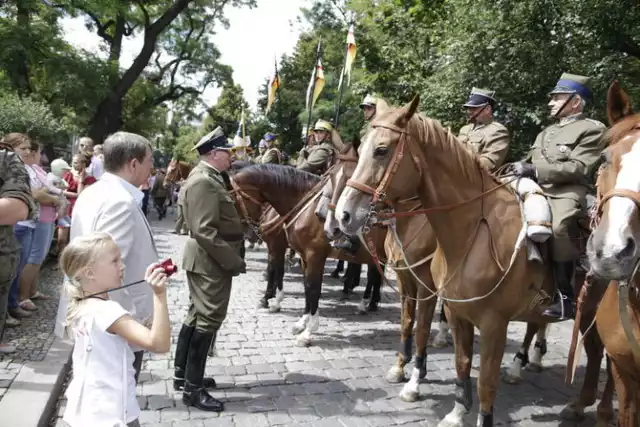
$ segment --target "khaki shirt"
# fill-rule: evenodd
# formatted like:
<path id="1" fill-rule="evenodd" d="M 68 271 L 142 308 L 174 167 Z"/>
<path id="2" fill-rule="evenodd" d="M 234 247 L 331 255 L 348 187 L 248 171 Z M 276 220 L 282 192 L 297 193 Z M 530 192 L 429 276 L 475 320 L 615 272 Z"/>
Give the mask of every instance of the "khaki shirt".
<path id="1" fill-rule="evenodd" d="M 182 189 L 182 207 L 185 225 L 190 234 L 190 238 L 185 245 L 183 259 L 183 268 L 187 271 L 195 272 L 201 274 L 216 274 L 222 271 L 232 273 L 236 271 L 244 262 L 240 255 L 240 249 L 243 239 L 243 229 L 240 216 L 236 210 L 234 201 L 228 192 L 221 174 L 214 168 L 206 163 L 201 161 L 191 172 Z"/>
<path id="2" fill-rule="evenodd" d="M 260 163 L 265 164 L 271 163 L 274 164 L 280 164 L 281 162 L 281 155 L 279 150 L 275 147 L 269 147 L 262 156 Z"/>
<path id="3" fill-rule="evenodd" d="M 322 174 L 327 168 L 329 160 L 330 160 L 334 150 L 333 145 L 329 142 L 325 141 L 320 144 L 303 148 L 298 159 L 298 164 L 297 168 L 309 172 L 317 174 Z M 303 154 L 306 152 L 306 159 Z"/>
<path id="4" fill-rule="evenodd" d="M 589 189 L 593 168 L 597 165 L 604 143 L 602 136 L 606 129 L 605 125 L 595 120 L 586 118 L 582 113 L 574 116 L 562 119 L 561 121 L 546 128 L 538 135 L 528 157 L 529 161 L 536 167 L 538 182 L 545 192 L 553 196 L 571 198 L 583 203 Z"/>
<path id="5" fill-rule="evenodd" d="M 484 124 L 469 124 L 462 127 L 459 133 L 458 139 L 470 149 L 477 154 L 481 165 L 492 172 L 502 166 L 506 158 L 509 147 L 509 135 L 505 126 L 495 121 Z"/>

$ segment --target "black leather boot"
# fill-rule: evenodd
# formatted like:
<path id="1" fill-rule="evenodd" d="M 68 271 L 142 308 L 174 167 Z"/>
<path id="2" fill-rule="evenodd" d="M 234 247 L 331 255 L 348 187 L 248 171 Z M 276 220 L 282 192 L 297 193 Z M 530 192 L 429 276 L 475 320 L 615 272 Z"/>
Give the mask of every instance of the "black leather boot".
<path id="1" fill-rule="evenodd" d="M 207 356 L 211 343 L 215 334 L 211 332 L 205 332 L 195 329 L 193 333 L 189 349 L 185 377 L 185 383 L 183 393 L 183 403 L 188 406 L 192 406 L 205 411 L 220 412 L 224 410 L 224 403 L 210 396 L 205 388 L 203 382 Z"/>
<path id="2" fill-rule="evenodd" d="M 174 375 L 173 386 L 175 391 L 179 391 L 183 390 L 185 381 L 185 371 L 190 345 L 195 328 L 194 327 L 183 324 L 179 334 L 176 349 L 174 364 Z M 204 378 L 203 383 L 205 388 L 216 388 L 216 383 L 213 378 Z"/>
<path id="3" fill-rule="evenodd" d="M 554 262 L 553 267 L 556 284 L 561 295 L 555 294 L 554 303 L 544 311 L 543 315 L 559 319 L 571 319 L 575 317 L 575 306 L 572 282 L 574 270 L 574 264 L 572 260 L 569 262 Z"/>

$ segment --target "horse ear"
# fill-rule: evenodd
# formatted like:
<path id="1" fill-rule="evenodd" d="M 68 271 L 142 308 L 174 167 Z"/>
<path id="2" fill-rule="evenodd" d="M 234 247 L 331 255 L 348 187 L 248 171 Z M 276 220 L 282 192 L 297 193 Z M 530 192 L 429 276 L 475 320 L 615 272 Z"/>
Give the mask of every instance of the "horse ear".
<path id="1" fill-rule="evenodd" d="M 617 80 L 614 80 L 608 89 L 607 100 L 607 112 L 609 124 L 612 126 L 624 118 L 632 114 L 631 102 L 627 94 L 620 86 Z"/>
<path id="2" fill-rule="evenodd" d="M 419 94 L 416 94 L 410 103 L 406 104 L 401 108 L 402 112 L 400 119 L 401 125 L 406 125 L 416 112 L 420 102 L 420 98 Z"/>

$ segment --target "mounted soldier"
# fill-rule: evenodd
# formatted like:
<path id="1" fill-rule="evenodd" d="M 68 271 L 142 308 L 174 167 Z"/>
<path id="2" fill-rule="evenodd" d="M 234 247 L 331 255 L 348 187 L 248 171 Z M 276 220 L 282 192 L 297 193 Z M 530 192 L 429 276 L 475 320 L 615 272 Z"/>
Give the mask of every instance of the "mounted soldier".
<path id="1" fill-rule="evenodd" d="M 558 318 L 574 317 L 575 308 L 572 281 L 579 253 L 570 238 L 577 226 L 577 220 L 586 207 L 586 196 L 590 188 L 590 177 L 598 161 L 602 147 L 602 136 L 605 130 L 604 124 L 586 117 L 583 111 L 587 103 L 592 97 L 592 93 L 588 86 L 589 78 L 583 76 L 563 73 L 550 95 L 551 99 L 548 105 L 551 110 L 551 118 L 558 119 L 556 123 L 544 129 L 538 136 L 526 160 L 512 164 L 512 168 L 515 175 L 536 180 L 546 194 L 551 208 L 553 236 L 552 241 L 552 254 L 554 274 L 557 286 L 562 295 L 556 297 L 555 303 L 543 313 L 548 316 Z"/>
<path id="2" fill-rule="evenodd" d="M 480 89 L 473 87 L 467 101 L 463 106 L 466 110 L 469 123 L 461 128 L 459 133 L 458 138 L 467 148 L 476 153 L 482 166 L 493 173 L 505 162 L 509 147 L 509 135 L 505 126 L 494 120 L 493 114 L 496 103 L 495 97 L 495 91 Z"/>
<path id="3" fill-rule="evenodd" d="M 330 122 L 325 120 L 319 119 L 314 126 L 313 131 L 312 143 L 302 148 L 299 154 L 297 168 L 309 172 L 319 175 L 323 174 L 327 170 L 334 151 L 334 140 L 338 145 L 342 145 L 342 141 Z"/>
<path id="4" fill-rule="evenodd" d="M 251 147 L 251 142 L 249 136 L 242 137 L 236 134 L 233 139 L 234 152 L 234 156 L 236 160 L 251 162 L 252 160 L 251 155 L 253 151 Z"/>
<path id="5" fill-rule="evenodd" d="M 277 134 L 267 132 L 263 138 L 266 147 L 264 153 L 261 158 L 260 163 L 265 164 L 271 163 L 274 164 L 281 164 L 282 156 L 279 149 L 277 147 Z"/>

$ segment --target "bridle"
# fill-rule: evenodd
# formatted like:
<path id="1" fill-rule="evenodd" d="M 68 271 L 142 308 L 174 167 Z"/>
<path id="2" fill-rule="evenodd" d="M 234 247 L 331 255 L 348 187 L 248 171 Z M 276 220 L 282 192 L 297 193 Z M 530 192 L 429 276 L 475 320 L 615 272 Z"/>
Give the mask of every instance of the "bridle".
<path id="1" fill-rule="evenodd" d="M 240 211 L 241 217 L 241 222 L 250 227 L 255 234 L 260 240 L 264 240 L 263 235 L 260 231 L 260 223 L 252 218 L 245 203 L 245 199 L 258 206 L 262 213 L 265 203 L 257 200 L 246 192 L 236 184 L 232 177 L 230 181 L 232 189 L 229 193 L 233 196 Z"/>

